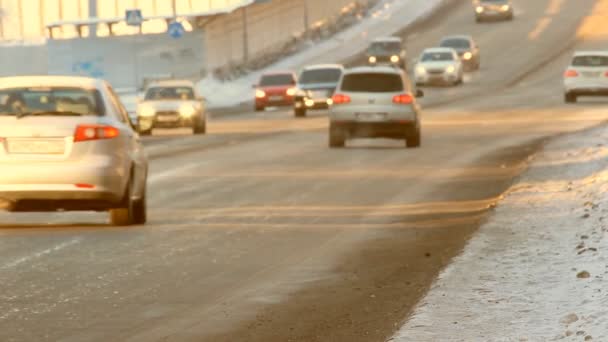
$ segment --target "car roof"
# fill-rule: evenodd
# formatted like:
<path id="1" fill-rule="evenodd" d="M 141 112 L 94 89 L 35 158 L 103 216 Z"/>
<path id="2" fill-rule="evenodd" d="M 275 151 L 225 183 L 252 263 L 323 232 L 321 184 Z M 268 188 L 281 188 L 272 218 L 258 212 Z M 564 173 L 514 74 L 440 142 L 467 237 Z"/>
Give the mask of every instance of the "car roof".
<path id="1" fill-rule="evenodd" d="M 313 70 L 332 69 L 338 69 L 342 70 L 344 69 L 343 65 L 339 64 L 321 64 L 317 65 L 314 65 L 308 66 L 303 69 L 303 71 Z"/>
<path id="2" fill-rule="evenodd" d="M 451 52 L 456 52 L 456 50 L 452 48 L 444 47 L 436 47 L 434 48 L 428 48 L 423 51 L 423 55 L 425 53 L 433 53 L 448 52 L 453 53 Z"/>
<path id="3" fill-rule="evenodd" d="M 187 80 L 163 80 L 161 81 L 156 81 L 151 83 L 148 87 L 148 88 L 161 87 L 194 87 L 194 82 Z"/>
<path id="4" fill-rule="evenodd" d="M 585 56 L 595 55 L 596 56 L 608 56 L 608 51 L 606 50 L 601 50 L 593 51 L 590 50 L 586 51 L 577 51 L 574 53 L 574 57 Z"/>
<path id="5" fill-rule="evenodd" d="M 387 66 L 364 66 L 360 67 L 357 67 L 349 69 L 346 69 L 344 73 L 346 74 L 369 73 L 375 73 L 396 74 L 401 75 L 402 73 L 401 69 L 396 68 Z"/>
<path id="6" fill-rule="evenodd" d="M 470 35 L 450 35 L 442 38 L 441 41 L 449 40 L 454 39 L 454 40 L 458 39 L 465 40 L 471 40 L 474 38 Z"/>
<path id="7" fill-rule="evenodd" d="M 398 37 L 394 37 L 390 36 L 392 37 L 380 37 L 373 40 L 372 42 L 402 42 L 402 39 Z"/>
<path id="8" fill-rule="evenodd" d="M 285 75 L 294 75 L 294 72 L 292 71 L 286 70 L 280 71 L 282 70 L 277 70 L 273 71 L 270 71 L 262 73 L 261 77 L 266 76 Z"/>
<path id="9" fill-rule="evenodd" d="M 46 75 L 42 76 L 17 76 L 0 78 L 0 89 L 31 87 L 72 87 L 90 89 L 98 89 L 102 87 L 104 81 L 97 79 L 87 77 L 73 76 L 51 76 Z"/>

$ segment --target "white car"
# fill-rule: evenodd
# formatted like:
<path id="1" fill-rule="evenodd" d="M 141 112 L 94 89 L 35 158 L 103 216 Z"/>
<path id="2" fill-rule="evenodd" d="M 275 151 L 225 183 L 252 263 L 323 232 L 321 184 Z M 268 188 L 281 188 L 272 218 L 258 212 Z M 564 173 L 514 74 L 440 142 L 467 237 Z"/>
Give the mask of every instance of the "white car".
<path id="1" fill-rule="evenodd" d="M 415 67 L 415 79 L 417 85 L 429 85 L 433 84 L 458 85 L 463 83 L 463 65 L 457 51 L 452 48 L 431 48 L 423 51 Z"/>
<path id="2" fill-rule="evenodd" d="M 146 182 L 148 170 L 148 162 L 134 124 L 130 122 L 127 111 L 108 83 L 100 80 L 79 77 L 33 76 L 0 79 L 0 207 L 15 212 L 90 211 L 109 211 L 113 225 L 145 224 L 146 220 Z"/>
<path id="3" fill-rule="evenodd" d="M 576 103 L 579 96 L 608 96 L 608 51 L 588 51 L 584 52 L 576 52 L 570 64 L 564 74 L 564 89 L 565 87 L 564 99 L 566 103 Z"/>
<path id="4" fill-rule="evenodd" d="M 415 148 L 421 146 L 420 108 L 415 97 L 422 97 L 424 93 L 414 90 L 406 73 L 400 69 L 389 67 L 360 67 L 345 71 L 333 97 L 333 105 L 330 111 L 329 146 L 333 148 L 344 147 L 347 139 L 360 137 L 365 138 L 381 138 L 404 139 L 408 148 Z"/>
<path id="5" fill-rule="evenodd" d="M 138 103 L 137 112 L 140 134 L 149 136 L 154 128 L 191 128 L 194 134 L 206 134 L 206 117 L 205 102 L 202 96 L 199 95 L 193 82 L 187 81 L 161 81 L 151 84 L 146 90 L 144 99 Z"/>

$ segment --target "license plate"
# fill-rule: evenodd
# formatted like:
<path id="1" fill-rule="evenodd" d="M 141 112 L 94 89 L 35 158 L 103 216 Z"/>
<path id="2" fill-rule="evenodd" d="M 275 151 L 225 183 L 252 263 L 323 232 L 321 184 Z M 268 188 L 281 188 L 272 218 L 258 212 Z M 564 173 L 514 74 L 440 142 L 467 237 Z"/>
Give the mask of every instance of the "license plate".
<path id="1" fill-rule="evenodd" d="M 356 114 L 358 121 L 370 122 L 385 121 L 386 119 L 386 113 L 358 113 Z"/>
<path id="2" fill-rule="evenodd" d="M 602 75 L 601 72 L 582 72 L 582 75 L 585 77 L 596 78 L 601 76 Z"/>
<path id="3" fill-rule="evenodd" d="M 174 122 L 179 120 L 180 119 L 176 116 L 159 116 L 158 118 L 157 116 L 157 121 L 160 122 Z"/>
<path id="4" fill-rule="evenodd" d="M 281 96 L 270 96 L 269 99 L 271 101 L 282 101 L 283 99 L 283 97 Z"/>
<path id="5" fill-rule="evenodd" d="M 8 145 L 8 152 L 11 154 L 63 154 L 65 150 L 65 142 L 62 140 L 9 140 Z"/>
<path id="6" fill-rule="evenodd" d="M 312 98 L 316 101 L 320 101 L 325 100 L 329 97 L 328 96 L 327 92 L 323 91 L 314 91 L 316 92 L 312 92 Z"/>

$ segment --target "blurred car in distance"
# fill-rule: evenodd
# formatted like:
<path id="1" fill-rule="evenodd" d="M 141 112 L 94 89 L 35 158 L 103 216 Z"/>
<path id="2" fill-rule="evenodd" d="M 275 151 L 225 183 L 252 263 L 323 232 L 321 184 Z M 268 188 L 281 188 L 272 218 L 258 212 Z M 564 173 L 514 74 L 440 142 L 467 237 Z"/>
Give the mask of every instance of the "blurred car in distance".
<path id="1" fill-rule="evenodd" d="M 4 209 L 16 212 L 89 211 L 109 211 L 113 225 L 145 224 L 147 218 L 146 197 L 146 184 L 148 163 L 134 125 L 129 120 L 128 113 L 108 83 L 100 80 L 78 77 L 33 76 L 0 79 L 0 201 Z"/>
<path id="2" fill-rule="evenodd" d="M 296 117 L 305 117 L 308 110 L 327 109 L 332 105 L 332 97 L 344 70 L 342 65 L 335 64 L 333 65 L 318 65 L 305 67 L 299 76 L 298 85 L 298 89 L 294 101 L 294 112 Z"/>
<path id="3" fill-rule="evenodd" d="M 463 66 L 461 60 L 456 51 L 452 48 L 430 48 L 423 51 L 415 66 L 415 81 L 417 85 L 432 85 L 437 84 L 450 85 L 454 86 L 463 83 Z"/>
<path id="4" fill-rule="evenodd" d="M 567 103 L 576 103 L 579 96 L 608 96 L 608 51 L 581 51 L 575 53 L 571 62 L 564 74 L 564 89 L 565 87 L 564 100 Z"/>
<path id="5" fill-rule="evenodd" d="M 293 106 L 296 93 L 297 77 L 293 72 L 286 71 L 284 72 L 274 72 L 263 74 L 259 80 L 258 84 L 254 85 L 255 91 L 255 111 L 263 111 L 266 107 L 285 106 Z"/>
<path id="6" fill-rule="evenodd" d="M 367 50 L 367 61 L 369 66 L 378 65 L 396 66 L 406 70 L 407 68 L 407 55 L 402 39 L 398 37 L 381 37 L 383 38 L 378 38 L 372 41 Z"/>
<path id="7" fill-rule="evenodd" d="M 511 0 L 475 0 L 473 3 L 475 11 L 476 22 L 481 22 L 485 20 L 514 20 L 514 12 L 513 5 Z"/>
<path id="8" fill-rule="evenodd" d="M 193 82 L 187 81 L 177 81 L 163 81 L 151 83 L 146 90 L 143 100 L 138 103 L 137 112 L 139 130 L 142 135 L 151 135 L 154 128 L 191 128 L 194 134 L 206 134 L 206 121 L 207 123 L 205 104 L 203 97 L 199 95 Z"/>
<path id="9" fill-rule="evenodd" d="M 333 97 L 333 104 L 330 110 L 329 144 L 330 148 L 344 147 L 346 140 L 359 137 L 364 138 L 388 138 L 405 140 L 407 148 L 419 147 L 421 143 L 420 109 L 415 98 L 423 96 L 422 91 L 415 91 L 406 73 L 400 69 L 389 67 L 360 67 L 345 71 L 340 83 Z"/>
<path id="10" fill-rule="evenodd" d="M 477 70 L 480 68 L 480 49 L 472 37 L 468 35 L 454 35 L 445 37 L 439 42 L 439 47 L 443 47 L 452 48 L 456 50 L 463 63 L 464 69 L 468 71 Z"/>

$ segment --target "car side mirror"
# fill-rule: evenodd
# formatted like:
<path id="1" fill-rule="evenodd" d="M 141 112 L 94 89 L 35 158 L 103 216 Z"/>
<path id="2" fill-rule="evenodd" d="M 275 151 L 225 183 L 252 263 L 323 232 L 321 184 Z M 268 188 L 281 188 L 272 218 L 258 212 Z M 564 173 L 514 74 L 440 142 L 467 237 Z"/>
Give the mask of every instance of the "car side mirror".
<path id="1" fill-rule="evenodd" d="M 416 96 L 414 97 L 419 98 L 423 98 L 424 96 L 424 92 L 422 90 L 418 89 L 416 91 Z"/>

